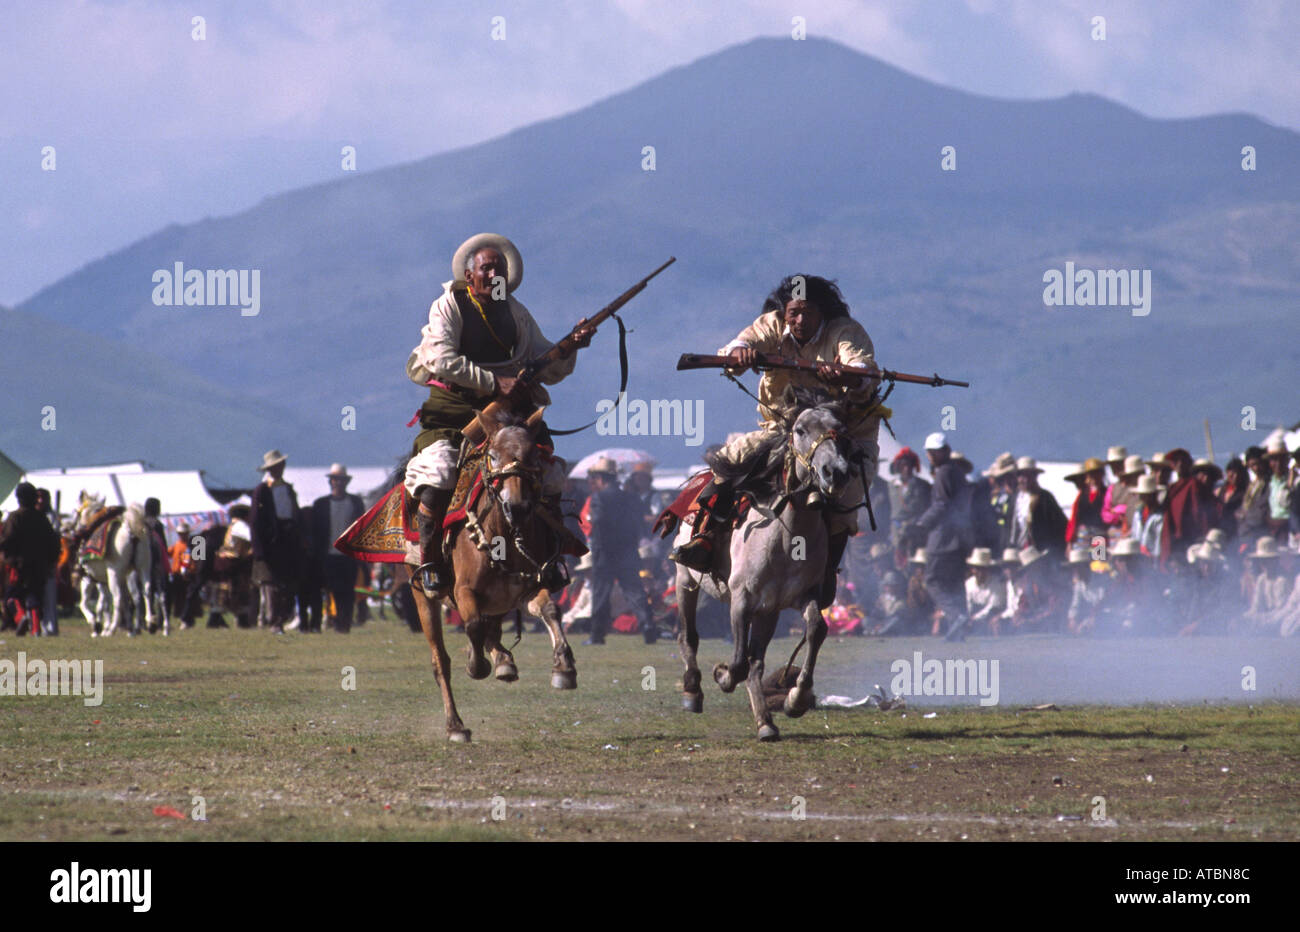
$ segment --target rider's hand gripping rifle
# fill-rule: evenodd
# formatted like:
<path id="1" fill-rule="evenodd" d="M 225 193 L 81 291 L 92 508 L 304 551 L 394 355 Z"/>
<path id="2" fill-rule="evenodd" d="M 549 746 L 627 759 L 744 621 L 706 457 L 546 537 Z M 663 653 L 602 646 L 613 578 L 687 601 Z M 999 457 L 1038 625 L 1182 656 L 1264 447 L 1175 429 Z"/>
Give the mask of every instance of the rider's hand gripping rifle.
<path id="1" fill-rule="evenodd" d="M 528 387 L 535 383 L 540 373 L 552 362 L 565 358 L 580 347 L 576 337 L 582 330 L 593 330 L 614 314 L 647 286 L 648 282 L 677 260 L 672 256 L 667 261 L 627 290 L 589 319 L 581 320 L 568 334 L 545 353 L 525 363 L 518 372 L 516 378 L 520 384 L 519 393 L 525 393 Z M 515 402 L 510 399 L 496 398 L 462 430 L 463 435 L 476 445 L 486 438 L 487 433 L 482 423 L 485 417 L 491 419 L 494 415 L 510 410 Z"/>

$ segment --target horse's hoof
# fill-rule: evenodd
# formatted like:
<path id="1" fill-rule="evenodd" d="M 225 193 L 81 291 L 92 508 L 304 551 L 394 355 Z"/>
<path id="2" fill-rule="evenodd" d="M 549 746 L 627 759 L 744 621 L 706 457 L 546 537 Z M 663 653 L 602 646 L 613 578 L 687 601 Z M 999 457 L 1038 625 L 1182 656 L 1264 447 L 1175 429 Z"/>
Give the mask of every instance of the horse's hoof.
<path id="1" fill-rule="evenodd" d="M 518 675 L 517 668 L 513 663 L 505 662 L 495 666 L 494 674 L 497 679 L 504 682 L 514 682 L 518 680 Z"/>
<path id="2" fill-rule="evenodd" d="M 470 659 L 467 664 L 467 674 L 472 679 L 479 680 L 487 678 L 492 673 L 492 667 L 489 661 L 484 657 Z"/>
<path id="3" fill-rule="evenodd" d="M 687 711 L 695 713 L 702 713 L 703 709 L 703 696 L 701 692 L 688 693 L 683 693 L 682 700 L 682 707 Z"/>
<path id="4" fill-rule="evenodd" d="M 812 705 L 810 693 L 801 693 L 798 687 L 793 687 L 785 698 L 783 708 L 784 713 L 787 717 L 794 718 L 800 717 L 807 712 Z"/>
<path id="5" fill-rule="evenodd" d="M 471 730 L 466 728 L 458 730 L 448 730 L 448 741 L 454 743 L 471 743 Z"/>
<path id="6" fill-rule="evenodd" d="M 735 683 L 731 678 L 729 670 L 725 664 L 719 663 L 714 666 L 712 673 L 714 679 L 721 690 L 725 693 L 730 693 L 734 691 L 735 687 Z"/>
<path id="7" fill-rule="evenodd" d="M 780 734 L 778 730 L 774 725 L 768 724 L 764 724 L 758 728 L 758 740 L 762 742 L 774 742 L 780 740 Z"/>
<path id="8" fill-rule="evenodd" d="M 577 680 L 576 673 L 570 672 L 553 672 L 551 680 L 551 684 L 553 688 L 561 690 L 577 689 Z"/>

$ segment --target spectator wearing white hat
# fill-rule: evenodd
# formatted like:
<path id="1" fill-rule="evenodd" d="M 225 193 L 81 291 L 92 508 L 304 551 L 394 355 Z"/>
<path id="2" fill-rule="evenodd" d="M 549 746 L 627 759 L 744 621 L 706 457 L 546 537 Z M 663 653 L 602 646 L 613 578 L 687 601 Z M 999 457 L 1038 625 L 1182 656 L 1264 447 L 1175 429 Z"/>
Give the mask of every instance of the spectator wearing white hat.
<path id="1" fill-rule="evenodd" d="M 293 486 L 282 478 L 287 458 L 276 449 L 264 454 L 263 464 L 259 468 L 264 474 L 263 480 L 253 489 L 249 523 L 252 535 L 253 563 L 253 583 L 260 587 L 261 601 L 258 620 L 260 626 L 270 628 L 273 633 L 283 633 L 285 623 L 290 620 L 303 558 L 298 503 Z"/>
<path id="2" fill-rule="evenodd" d="M 1136 509 L 1131 512 L 1129 519 L 1130 539 L 1136 542 L 1142 552 L 1154 557 L 1159 557 L 1164 517 L 1163 507 L 1160 502 L 1166 489 L 1158 483 L 1154 475 L 1147 474 L 1140 477 L 1134 489 L 1139 503 Z"/>
<path id="3" fill-rule="evenodd" d="M 971 486 L 966 481 L 963 469 L 951 460 L 951 451 L 944 433 L 934 432 L 926 438 L 925 449 L 930 461 L 933 479 L 930 507 L 915 523 L 916 529 L 927 534 L 925 550 L 926 554 L 925 580 L 926 588 L 940 613 L 948 633 L 958 637 L 965 620 L 965 602 L 963 586 L 965 556 L 971 546 L 970 505 Z"/>
<path id="4" fill-rule="evenodd" d="M 1279 633 L 1280 613 L 1289 600 L 1292 580 L 1284 571 L 1281 554 L 1276 540 L 1270 536 L 1258 540 L 1254 551 L 1247 555 L 1250 566 L 1249 587 L 1249 603 L 1243 619 L 1250 628 L 1259 633 Z"/>
<path id="5" fill-rule="evenodd" d="M 1090 551 L 1086 548 L 1074 548 L 1069 551 L 1067 565 L 1071 573 L 1071 598 L 1067 613 L 1067 631 L 1076 636 L 1093 633 L 1096 628 L 1100 605 L 1105 597 L 1105 589 L 1100 576 L 1092 571 Z"/>
<path id="6" fill-rule="evenodd" d="M 355 591 L 361 566 L 360 562 L 344 554 L 335 547 L 334 542 L 367 510 L 360 496 L 346 490 L 352 478 L 343 464 L 334 462 L 327 474 L 331 494 L 317 498 L 312 507 L 312 532 L 313 558 L 320 570 L 320 580 L 333 599 L 335 609 L 334 630 L 338 633 L 348 633 L 352 625 L 356 598 Z M 318 615 L 307 630 L 320 633 L 320 620 Z"/>
<path id="7" fill-rule="evenodd" d="M 1013 512 L 1011 546 L 1021 549 L 1032 547 L 1049 552 L 1057 562 L 1063 559 L 1066 546 L 1067 518 L 1052 493 L 1039 485 L 1037 476 L 1043 472 L 1033 457 L 1022 456 L 1016 462 L 1017 492 Z"/>
<path id="8" fill-rule="evenodd" d="M 995 620 L 1006 610 L 1006 588 L 1001 579 L 993 573 L 997 567 L 990 548 L 978 547 L 973 549 L 966 562 L 971 571 L 965 582 L 967 613 L 970 630 L 977 633 L 987 630 L 992 634 Z"/>

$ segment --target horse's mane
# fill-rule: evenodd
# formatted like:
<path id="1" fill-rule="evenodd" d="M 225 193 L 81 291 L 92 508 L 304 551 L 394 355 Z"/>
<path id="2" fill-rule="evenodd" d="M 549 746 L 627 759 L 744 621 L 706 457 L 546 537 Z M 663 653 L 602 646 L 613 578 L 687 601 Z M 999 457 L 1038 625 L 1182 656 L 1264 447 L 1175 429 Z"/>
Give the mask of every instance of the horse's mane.
<path id="1" fill-rule="evenodd" d="M 716 452 L 704 456 L 705 461 L 719 477 L 732 481 L 742 480 L 751 475 L 757 477 L 779 472 L 788 446 L 788 432 L 782 431 L 763 438 L 754 452 L 742 462 L 734 464 L 721 460 Z M 814 408 L 823 408 L 839 421 L 843 421 L 846 413 L 841 402 L 823 388 L 787 385 L 780 398 L 771 409 L 788 430 L 803 411 Z"/>

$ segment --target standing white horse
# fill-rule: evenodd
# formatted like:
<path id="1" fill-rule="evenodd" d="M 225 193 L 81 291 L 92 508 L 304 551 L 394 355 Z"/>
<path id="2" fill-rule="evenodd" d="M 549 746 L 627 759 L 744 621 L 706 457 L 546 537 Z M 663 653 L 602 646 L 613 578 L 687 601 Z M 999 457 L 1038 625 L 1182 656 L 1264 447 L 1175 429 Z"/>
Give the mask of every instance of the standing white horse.
<path id="1" fill-rule="evenodd" d="M 134 609 L 129 616 L 124 591 L 129 593 L 132 606 L 143 606 L 149 631 L 154 632 L 159 628 L 153 600 L 146 598 L 150 583 L 152 564 L 149 535 L 142 507 L 137 504 L 130 505 L 123 514 L 108 518 L 103 497 L 89 497 L 83 493 L 76 515 L 75 533 L 82 542 L 77 558 L 83 575 L 81 586 L 81 609 L 91 627 L 91 635 L 109 636 L 125 621 L 129 635 L 140 633 Z M 100 536 L 89 532 L 92 527 L 107 522 L 102 554 L 88 552 L 86 538 Z M 169 625 L 164 614 L 163 634 L 169 634 Z"/>
<path id="2" fill-rule="evenodd" d="M 813 704 L 813 671 L 827 628 L 818 604 L 830 549 L 824 507 L 854 507 L 858 502 L 839 503 L 851 483 L 856 466 L 850 459 L 850 441 L 842 420 L 845 413 L 825 395 L 798 391 L 786 396 L 791 405 L 780 412 L 789 432 L 776 438 L 760 453 L 772 473 L 779 471 L 781 482 L 777 493 L 755 500 L 725 546 L 720 538 L 712 571 L 705 575 L 678 564 L 676 582 L 680 622 L 678 638 L 684 663 L 683 704 L 688 711 L 701 712 L 704 705 L 697 656 L 696 606 L 701 588 L 718 601 L 729 602 L 734 651 L 731 664 L 716 664 L 712 674 L 722 691 L 731 693 L 739 681 L 745 680 L 760 741 L 779 740 L 763 691 L 765 654 L 782 610 L 795 607 L 802 612 L 809 654 L 783 704 L 786 716 L 801 717 Z M 680 544 L 689 539 L 692 528 L 683 521 L 676 537 Z M 734 470 L 719 462 L 714 469 Z M 765 472 L 762 460 L 755 472 Z"/>

